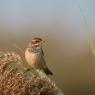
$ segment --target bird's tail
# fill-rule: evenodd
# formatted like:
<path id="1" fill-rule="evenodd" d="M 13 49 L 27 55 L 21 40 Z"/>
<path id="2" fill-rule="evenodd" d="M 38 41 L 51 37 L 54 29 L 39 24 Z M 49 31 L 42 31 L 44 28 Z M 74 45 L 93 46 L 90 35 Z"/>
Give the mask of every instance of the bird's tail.
<path id="1" fill-rule="evenodd" d="M 47 76 L 48 75 L 53 75 L 53 73 L 49 70 L 47 66 L 43 66 L 45 67 L 43 69 Z"/>

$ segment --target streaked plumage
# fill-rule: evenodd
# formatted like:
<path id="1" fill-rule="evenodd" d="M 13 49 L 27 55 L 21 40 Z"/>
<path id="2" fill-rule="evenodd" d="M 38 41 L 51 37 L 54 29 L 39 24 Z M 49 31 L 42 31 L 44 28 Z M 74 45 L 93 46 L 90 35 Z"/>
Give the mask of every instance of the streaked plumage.
<path id="1" fill-rule="evenodd" d="M 25 52 L 25 57 L 28 64 L 34 69 L 42 69 L 48 76 L 48 74 L 52 75 L 53 74 L 48 68 L 46 65 L 45 59 L 44 58 L 44 54 L 42 48 L 42 46 L 41 46 L 44 41 L 40 38 L 36 38 L 32 39 L 32 40 L 29 44 Z"/>

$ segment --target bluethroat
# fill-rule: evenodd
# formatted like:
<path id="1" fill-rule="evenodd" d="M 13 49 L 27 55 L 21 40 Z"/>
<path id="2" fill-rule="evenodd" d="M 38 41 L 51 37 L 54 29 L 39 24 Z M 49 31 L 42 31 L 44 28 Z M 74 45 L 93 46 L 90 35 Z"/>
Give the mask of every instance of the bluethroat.
<path id="1" fill-rule="evenodd" d="M 31 42 L 29 44 L 25 52 L 25 57 L 28 64 L 29 65 L 30 65 L 32 69 L 34 69 L 43 70 L 46 74 L 47 75 L 53 75 L 53 74 L 48 68 L 46 64 L 45 58 L 44 57 L 44 53 L 42 48 L 42 44 L 46 41 L 44 41 L 40 38 L 33 38 Z"/>

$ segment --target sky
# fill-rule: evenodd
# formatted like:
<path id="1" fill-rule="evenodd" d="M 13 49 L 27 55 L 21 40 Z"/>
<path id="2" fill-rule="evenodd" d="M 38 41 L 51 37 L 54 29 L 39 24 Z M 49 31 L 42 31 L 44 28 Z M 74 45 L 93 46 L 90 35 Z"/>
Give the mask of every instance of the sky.
<path id="1" fill-rule="evenodd" d="M 68 31 L 68 26 L 70 30 L 71 29 L 73 30 L 71 31 L 74 35 L 74 32 L 77 36 L 77 34 L 81 36 L 88 35 L 86 34 L 88 33 L 84 32 L 86 27 L 85 26 L 84 21 L 80 12 L 78 5 L 80 5 L 80 6 L 87 21 L 87 23 L 88 23 L 92 33 L 92 35 L 94 34 L 95 36 L 94 30 L 95 32 L 95 26 L 94 28 L 95 22 L 95 11 L 94 13 L 95 5 L 95 1 L 93 0 L 26 0 L 28 1 L 24 0 L 0 0 L 0 18 L 1 26 L 3 22 L 3 24 L 7 24 L 9 28 L 10 27 L 14 29 L 11 29 L 17 32 L 16 30 L 18 27 L 18 30 L 21 29 L 21 25 L 22 26 L 29 23 L 35 26 L 35 25 L 39 26 L 39 25 L 43 26 L 44 25 L 46 26 L 51 23 L 49 22 L 51 21 L 58 24 L 58 27 L 61 32 L 62 33 L 64 29 L 70 33 L 70 31 Z"/>
<path id="2" fill-rule="evenodd" d="M 80 12 L 78 8 L 78 4 L 80 4 L 81 7 L 85 16 L 92 28 L 94 28 L 95 20 L 95 14 L 94 10 L 95 8 L 94 4 L 95 6 L 95 1 L 93 0 L 26 0 L 28 1 L 24 0 L 0 0 L 0 14 L 1 20 L 3 17 L 3 20 L 8 22 L 9 24 L 13 25 L 20 24 L 24 23 L 24 21 L 30 20 L 31 17 L 31 20 L 41 20 L 43 21 L 48 19 L 52 16 L 56 18 L 56 20 L 60 21 L 60 23 L 64 23 L 64 19 L 65 20 L 68 22 L 68 21 L 70 22 L 75 24 L 73 25 L 77 25 L 75 23 L 79 24 L 83 22 L 84 21 L 80 19 L 82 19 L 81 16 Z"/>

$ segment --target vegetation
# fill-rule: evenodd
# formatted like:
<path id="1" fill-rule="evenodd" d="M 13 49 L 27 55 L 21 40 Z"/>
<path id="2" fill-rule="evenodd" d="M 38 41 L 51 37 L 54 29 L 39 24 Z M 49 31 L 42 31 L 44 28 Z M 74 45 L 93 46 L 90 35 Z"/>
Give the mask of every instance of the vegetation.
<path id="1" fill-rule="evenodd" d="M 52 80 L 49 80 L 51 79 L 47 77 L 43 71 L 39 71 L 30 69 L 29 67 L 24 65 L 24 62 L 23 62 L 21 57 L 17 54 L 13 52 L 0 52 L 0 95 L 63 95 L 63 93 L 61 91 Z"/>

